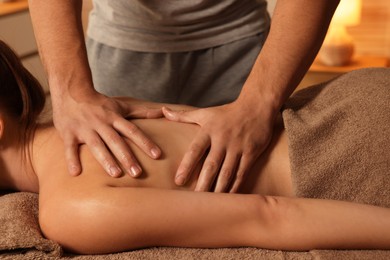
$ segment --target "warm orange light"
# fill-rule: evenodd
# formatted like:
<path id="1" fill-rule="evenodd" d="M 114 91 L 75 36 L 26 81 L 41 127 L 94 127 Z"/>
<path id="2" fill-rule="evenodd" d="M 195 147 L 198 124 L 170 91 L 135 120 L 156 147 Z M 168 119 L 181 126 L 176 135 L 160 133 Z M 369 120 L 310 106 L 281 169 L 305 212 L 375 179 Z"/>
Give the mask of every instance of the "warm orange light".
<path id="1" fill-rule="evenodd" d="M 354 53 L 354 48 L 353 39 L 349 35 L 346 29 L 346 26 L 355 26 L 359 24 L 361 11 L 362 1 L 360 0 L 341 0 L 338 6 L 334 15 L 327 34 L 322 47 L 319 53 L 319 59 L 323 64 L 331 66 L 340 66 L 348 64 L 351 60 Z"/>
<path id="2" fill-rule="evenodd" d="M 348 26 L 355 26 L 359 24 L 360 22 L 362 0 L 341 0 L 336 10 L 331 23 L 331 26 L 343 25 Z"/>

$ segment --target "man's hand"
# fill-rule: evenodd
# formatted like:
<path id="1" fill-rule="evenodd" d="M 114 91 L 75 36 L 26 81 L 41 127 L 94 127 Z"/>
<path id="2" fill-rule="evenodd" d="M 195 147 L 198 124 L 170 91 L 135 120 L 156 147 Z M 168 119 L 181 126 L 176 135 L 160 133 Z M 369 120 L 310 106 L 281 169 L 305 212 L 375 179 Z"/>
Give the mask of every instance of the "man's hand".
<path id="1" fill-rule="evenodd" d="M 237 100 L 229 105 L 183 112 L 171 112 L 167 109 L 163 110 L 165 117 L 174 121 L 193 123 L 200 125 L 201 129 L 182 160 L 176 175 L 176 183 L 181 184 L 186 182 L 203 156 L 207 153 L 197 184 L 196 190 L 210 190 L 216 180 L 215 191 L 225 191 L 236 192 L 253 163 L 269 144 L 271 138 L 273 125 L 277 112 L 299 83 L 312 63 L 321 45 L 331 19 L 339 0 L 304 1 L 306 0 L 292 1 L 285 0 L 277 2 L 272 19 L 272 25 L 266 41 Z"/>
<path id="2" fill-rule="evenodd" d="M 164 107 L 163 112 L 166 118 L 173 121 L 188 123 L 194 123 L 200 125 L 201 129 L 191 144 L 189 149 L 185 154 L 177 171 L 175 181 L 176 185 L 182 185 L 188 180 L 203 156 L 207 155 L 200 173 L 195 191 L 209 191 L 214 187 L 214 192 L 237 192 L 254 162 L 258 158 L 268 145 L 271 139 L 274 120 L 273 115 L 266 110 L 262 110 L 260 105 L 253 106 L 243 103 L 237 102 L 221 106 L 187 111 L 173 111 Z"/>
<path id="3" fill-rule="evenodd" d="M 161 153 L 160 149 L 133 124 L 123 117 L 152 118 L 162 116 L 161 109 L 152 110 L 129 103 L 118 98 L 109 98 L 100 94 L 95 91 L 87 55 L 81 17 L 82 9 L 82 1 L 54 1 L 49 4 L 45 1 L 39 0 L 29 0 L 29 8 L 42 62 L 46 70 L 52 100 L 54 125 L 59 132 L 65 144 L 65 154 L 70 173 L 77 176 L 82 170 L 77 146 L 84 143 L 88 146 L 92 153 L 108 173 L 113 176 L 119 176 L 123 170 L 136 177 L 141 173 L 141 169 L 122 136 L 126 137 L 136 144 L 152 158 L 158 158 Z"/>
<path id="4" fill-rule="evenodd" d="M 142 169 L 123 138 L 123 135 L 132 141 L 142 150 L 152 158 L 156 159 L 161 155 L 161 150 L 135 125 L 125 119 L 125 117 L 138 118 L 155 118 L 162 117 L 162 113 L 161 109 L 150 109 L 146 107 L 133 104 L 127 100 L 119 98 L 109 98 L 93 91 L 93 94 L 86 97 L 79 97 L 75 99 L 68 95 L 53 99 L 53 119 L 55 127 L 59 132 L 65 144 L 65 154 L 70 174 L 76 176 L 82 172 L 78 149 L 79 145 L 84 143 L 87 145 L 94 156 L 109 174 L 114 177 L 119 177 L 122 173 L 122 169 L 133 177 L 140 176 Z"/>

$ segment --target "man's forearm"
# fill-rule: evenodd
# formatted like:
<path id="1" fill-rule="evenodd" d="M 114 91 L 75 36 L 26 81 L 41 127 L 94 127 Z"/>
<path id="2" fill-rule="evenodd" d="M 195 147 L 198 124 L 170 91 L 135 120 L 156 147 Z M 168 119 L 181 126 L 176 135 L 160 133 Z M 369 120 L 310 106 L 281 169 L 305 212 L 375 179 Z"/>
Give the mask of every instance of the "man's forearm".
<path id="1" fill-rule="evenodd" d="M 77 91 L 75 90 L 87 91 L 92 89 L 92 79 L 87 57 L 81 19 L 82 0 L 55 1 L 29 0 L 29 4 L 31 16 L 40 54 L 47 74 L 50 87 L 52 94 L 60 95 L 65 91 Z"/>
<path id="2" fill-rule="evenodd" d="M 320 0 L 316 1 L 298 0 L 278 0 L 274 14 L 269 35 L 260 54 L 257 59 L 240 96 L 246 100 L 255 99 L 258 103 L 259 98 L 270 106 L 275 114 L 281 106 L 294 90 L 301 80 L 313 61 L 321 45 L 326 33 L 327 28 L 339 0 Z"/>

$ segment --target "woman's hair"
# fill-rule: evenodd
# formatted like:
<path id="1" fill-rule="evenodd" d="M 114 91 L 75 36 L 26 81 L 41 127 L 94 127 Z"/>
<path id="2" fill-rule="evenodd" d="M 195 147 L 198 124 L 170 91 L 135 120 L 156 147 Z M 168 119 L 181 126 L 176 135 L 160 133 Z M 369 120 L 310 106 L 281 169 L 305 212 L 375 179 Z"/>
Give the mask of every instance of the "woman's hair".
<path id="1" fill-rule="evenodd" d="M 20 60 L 11 48 L 7 46 L 4 42 L 0 40 L 0 108 L 19 121 L 20 126 L 24 133 L 21 137 L 23 142 L 26 142 L 32 133 L 37 121 L 39 115 L 43 110 L 45 103 L 45 95 L 42 87 L 38 81 L 22 64 Z"/>

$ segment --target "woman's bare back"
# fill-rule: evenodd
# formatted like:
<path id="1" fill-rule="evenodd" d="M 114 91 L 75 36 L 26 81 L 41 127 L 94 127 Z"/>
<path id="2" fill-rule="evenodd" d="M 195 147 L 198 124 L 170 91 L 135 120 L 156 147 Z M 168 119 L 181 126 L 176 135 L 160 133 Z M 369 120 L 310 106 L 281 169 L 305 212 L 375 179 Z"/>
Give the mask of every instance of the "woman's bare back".
<path id="1" fill-rule="evenodd" d="M 162 157 L 155 161 L 146 155 L 137 147 L 133 143 L 129 142 L 130 147 L 143 169 L 141 176 L 137 178 L 130 177 L 125 169 L 122 169 L 122 175 L 118 178 L 110 177 L 97 162 L 85 146 L 80 146 L 81 161 L 83 170 L 80 176 L 76 177 L 70 176 L 67 171 L 62 141 L 53 126 L 37 131 L 33 154 L 34 165 L 40 184 L 40 189 L 47 186 L 60 188 L 60 186 L 77 185 L 87 185 L 118 187 L 143 187 L 169 189 L 175 189 L 194 190 L 200 168 L 199 166 L 186 185 L 181 187 L 174 184 L 174 176 L 181 159 L 199 128 L 195 125 L 171 122 L 164 119 L 149 120 L 134 120 L 133 122 L 155 141 L 161 148 L 163 152 Z M 278 127 L 275 132 L 274 137 L 269 147 L 258 160 L 248 175 L 240 193 L 254 193 L 274 195 L 292 196 L 291 181 L 287 146 L 287 138 L 282 128 Z"/>

